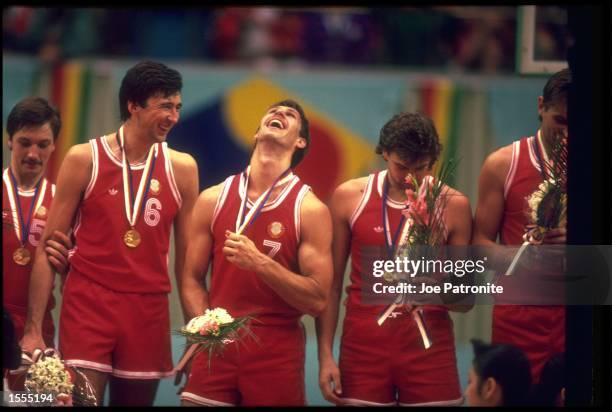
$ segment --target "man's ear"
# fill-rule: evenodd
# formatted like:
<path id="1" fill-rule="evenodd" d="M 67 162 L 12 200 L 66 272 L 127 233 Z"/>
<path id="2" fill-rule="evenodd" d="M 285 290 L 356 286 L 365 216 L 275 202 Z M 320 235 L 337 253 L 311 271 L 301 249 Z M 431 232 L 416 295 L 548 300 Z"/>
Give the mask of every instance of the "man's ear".
<path id="1" fill-rule="evenodd" d="M 9 150 L 13 151 L 12 150 L 12 140 L 10 137 L 7 141 L 8 146 Z"/>
<path id="2" fill-rule="evenodd" d="M 127 103 L 127 107 L 130 114 L 132 114 L 140 109 L 142 107 L 137 103 L 132 101 L 128 101 Z"/>
<path id="3" fill-rule="evenodd" d="M 297 141 L 296 147 L 300 149 L 302 149 L 306 147 L 307 146 L 307 142 L 305 138 L 299 137 Z"/>
<path id="4" fill-rule="evenodd" d="M 538 113 L 541 117 L 542 114 L 545 110 L 543 96 L 539 96 L 538 99 L 537 110 L 538 108 Z"/>
<path id="5" fill-rule="evenodd" d="M 490 377 L 488 377 L 485 381 L 482 387 L 482 394 L 483 398 L 490 399 L 491 399 L 493 394 L 498 387 L 498 385 L 494 378 Z"/>

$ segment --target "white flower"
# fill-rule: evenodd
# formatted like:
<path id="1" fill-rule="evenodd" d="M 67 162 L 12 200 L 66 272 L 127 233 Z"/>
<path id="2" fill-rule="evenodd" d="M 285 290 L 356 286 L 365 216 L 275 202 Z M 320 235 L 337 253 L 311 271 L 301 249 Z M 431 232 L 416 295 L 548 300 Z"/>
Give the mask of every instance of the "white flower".
<path id="1" fill-rule="evenodd" d="M 199 333 L 199 332 L 203 326 L 213 323 L 220 325 L 228 324 L 232 323 L 234 319 L 225 309 L 221 308 L 216 308 L 212 310 L 206 309 L 204 314 L 200 316 L 195 317 L 189 321 L 187 325 L 182 329 L 185 331 L 191 333 Z"/>
<path id="2" fill-rule="evenodd" d="M 25 382 L 25 387 L 32 392 L 43 393 L 51 393 L 56 395 L 60 393 L 70 394 L 73 389 L 69 374 L 65 369 L 62 360 L 55 356 L 46 356 L 29 367 L 28 376 Z"/>
<path id="3" fill-rule="evenodd" d="M 233 317 L 224 309 L 222 308 L 216 308 L 211 311 L 208 311 L 216 322 L 221 325 L 226 324 L 232 323 L 234 321 Z"/>

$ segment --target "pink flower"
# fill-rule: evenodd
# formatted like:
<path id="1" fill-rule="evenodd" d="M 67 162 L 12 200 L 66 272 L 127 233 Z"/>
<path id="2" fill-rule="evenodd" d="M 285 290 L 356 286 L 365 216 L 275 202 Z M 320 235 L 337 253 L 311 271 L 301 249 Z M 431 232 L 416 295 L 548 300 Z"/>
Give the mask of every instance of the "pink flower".
<path id="1" fill-rule="evenodd" d="M 204 336 L 210 334 L 214 335 L 218 334 L 219 330 L 219 324 L 213 321 L 209 321 L 205 323 L 204 323 L 200 329 L 199 331 L 200 335 Z"/>
<path id="2" fill-rule="evenodd" d="M 425 176 L 419 186 L 417 194 L 411 187 L 405 190 L 407 198 L 406 203 L 407 207 L 401 212 L 407 217 L 411 218 L 417 222 L 428 224 L 429 220 L 429 214 L 427 208 L 426 194 L 433 189 L 433 176 Z M 414 182 L 412 176 L 408 175 L 405 183 L 410 184 L 414 187 Z"/>

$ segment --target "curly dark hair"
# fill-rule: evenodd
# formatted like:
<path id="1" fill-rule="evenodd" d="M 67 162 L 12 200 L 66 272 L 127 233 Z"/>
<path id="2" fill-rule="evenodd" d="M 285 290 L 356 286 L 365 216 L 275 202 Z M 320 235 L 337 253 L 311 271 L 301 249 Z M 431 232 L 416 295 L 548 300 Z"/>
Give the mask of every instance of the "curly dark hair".
<path id="1" fill-rule="evenodd" d="M 294 100 L 290 99 L 285 99 L 269 106 L 268 110 L 274 107 L 282 106 L 289 107 L 295 109 L 299 113 L 301 120 L 300 137 L 304 138 L 306 142 L 306 146 L 300 149 L 296 149 L 292 157 L 291 164 L 291 168 L 295 168 L 302 160 L 308 151 L 310 147 L 310 140 L 309 121 L 303 109 L 299 103 Z"/>
<path id="2" fill-rule="evenodd" d="M 142 61 L 129 69 L 122 81 L 119 93 L 119 103 L 121 118 L 124 121 L 130 118 L 128 107 L 129 100 L 145 108 L 148 98 L 161 94 L 165 97 L 171 96 L 181 91 L 182 87 L 182 77 L 179 72 L 159 62 L 147 61 Z"/>
<path id="3" fill-rule="evenodd" d="M 394 152 L 403 160 L 412 162 L 419 159 L 428 158 L 430 159 L 429 167 L 433 166 L 440 154 L 442 147 L 439 141 L 439 137 L 432 120 L 423 114 L 416 112 L 403 112 L 393 116 L 383 127 L 380 132 L 379 142 L 376 148 L 376 154 L 382 154 L 384 150 L 389 153 Z"/>
<path id="4" fill-rule="evenodd" d="M 7 132 L 10 140 L 16 132 L 25 127 L 40 127 L 49 122 L 53 135 L 53 140 L 57 140 L 61 127 L 61 120 L 59 112 L 43 98 L 37 97 L 26 97 L 17 103 L 10 112 L 7 119 Z"/>

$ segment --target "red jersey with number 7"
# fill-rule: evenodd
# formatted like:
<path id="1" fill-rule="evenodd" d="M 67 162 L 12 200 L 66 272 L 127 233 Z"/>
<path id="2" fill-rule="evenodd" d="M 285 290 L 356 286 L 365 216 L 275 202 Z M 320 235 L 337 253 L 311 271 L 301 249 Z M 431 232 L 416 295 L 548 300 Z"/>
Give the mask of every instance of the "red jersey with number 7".
<path id="1" fill-rule="evenodd" d="M 246 194 L 246 174 L 242 173 L 226 179 L 216 205 L 211 226 L 214 241 L 212 261 L 212 270 L 210 290 L 210 308 L 219 307 L 227 309 L 232 316 L 238 317 L 253 314 L 258 320 L 268 324 L 277 324 L 294 323 L 302 316 L 301 312 L 287 303 L 254 272 L 241 269 L 226 259 L 223 253 L 226 229 L 236 233 L 236 224 L 241 204 Z M 298 260 L 298 249 L 300 242 L 300 209 L 302 200 L 310 189 L 295 175 L 281 190 L 278 196 L 265 204 L 258 216 L 242 233 L 251 240 L 262 253 L 266 254 L 285 267 L 300 276 Z M 249 199 L 244 214 L 245 216 L 253 205 Z"/>

